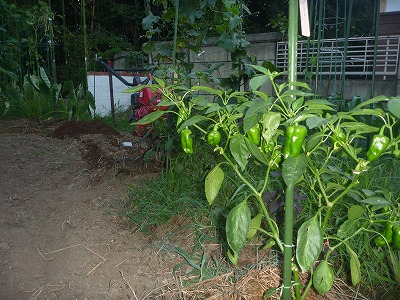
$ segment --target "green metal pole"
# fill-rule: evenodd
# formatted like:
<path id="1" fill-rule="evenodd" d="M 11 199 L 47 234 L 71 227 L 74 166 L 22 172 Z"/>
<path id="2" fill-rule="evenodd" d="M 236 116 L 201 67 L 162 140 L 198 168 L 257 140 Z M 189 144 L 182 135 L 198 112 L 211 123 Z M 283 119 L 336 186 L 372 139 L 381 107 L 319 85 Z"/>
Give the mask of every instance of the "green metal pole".
<path id="1" fill-rule="evenodd" d="M 293 235 L 293 224 L 294 202 L 294 195 L 293 191 L 294 187 L 289 187 L 286 189 L 285 202 L 285 216 L 284 239 L 284 255 L 283 278 L 283 285 L 282 300 L 291 300 L 292 278 Z M 298 27 L 299 5 L 298 0 L 289 0 L 289 16 L 288 39 L 289 60 L 288 73 L 288 78 L 290 84 L 297 80 L 297 49 Z M 293 85 L 290 89 L 296 89 Z"/>
<path id="2" fill-rule="evenodd" d="M 344 86 L 346 74 L 346 63 L 347 57 L 348 43 L 348 39 L 350 34 L 351 24 L 352 10 L 353 4 L 353 0 L 350 0 L 349 4 L 349 8 L 347 22 L 346 35 L 344 41 L 344 49 L 342 73 L 341 88 L 341 99 L 345 100 L 344 99 Z"/>
<path id="3" fill-rule="evenodd" d="M 323 19 L 323 13 L 325 5 L 325 0 L 320 0 L 319 3 L 318 22 L 317 31 L 318 29 L 317 40 L 317 61 L 316 65 L 315 92 L 317 94 L 319 94 L 319 81 L 320 73 L 319 75 L 320 67 L 320 55 L 321 41 L 323 33 L 322 21 Z"/>
<path id="4" fill-rule="evenodd" d="M 298 14 L 299 16 L 298 9 L 299 9 L 298 0 L 289 0 L 289 14 L 288 37 L 288 47 L 289 53 L 288 51 L 289 56 L 288 67 L 288 76 L 289 82 L 293 82 L 297 81 L 297 48 L 298 26 Z"/>
<path id="5" fill-rule="evenodd" d="M 380 12 L 380 0 L 377 0 L 375 6 L 376 4 L 375 11 L 375 19 L 374 46 L 374 53 L 373 64 L 372 79 L 370 99 L 371 98 L 374 96 L 375 81 L 376 63 L 377 54 L 378 38 L 379 32 Z"/>

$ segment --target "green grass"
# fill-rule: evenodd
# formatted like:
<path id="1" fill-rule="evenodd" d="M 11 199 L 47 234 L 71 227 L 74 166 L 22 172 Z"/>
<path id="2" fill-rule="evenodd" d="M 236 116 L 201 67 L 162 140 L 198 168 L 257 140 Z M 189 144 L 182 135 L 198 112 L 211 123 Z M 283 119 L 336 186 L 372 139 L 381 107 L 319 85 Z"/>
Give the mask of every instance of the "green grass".
<path id="1" fill-rule="evenodd" d="M 208 205 L 203 189 L 205 176 L 210 164 L 213 159 L 212 154 L 208 155 L 204 154 L 199 160 L 199 156 L 192 156 L 182 153 L 176 155 L 170 159 L 171 163 L 169 169 L 160 174 L 157 178 L 150 180 L 141 182 L 139 186 L 131 186 L 125 202 L 119 204 L 118 211 L 120 215 L 126 215 L 135 225 L 137 229 L 147 233 L 154 226 L 159 226 L 167 222 L 172 218 L 177 216 L 194 220 L 198 220 L 211 213 L 211 209 Z"/>

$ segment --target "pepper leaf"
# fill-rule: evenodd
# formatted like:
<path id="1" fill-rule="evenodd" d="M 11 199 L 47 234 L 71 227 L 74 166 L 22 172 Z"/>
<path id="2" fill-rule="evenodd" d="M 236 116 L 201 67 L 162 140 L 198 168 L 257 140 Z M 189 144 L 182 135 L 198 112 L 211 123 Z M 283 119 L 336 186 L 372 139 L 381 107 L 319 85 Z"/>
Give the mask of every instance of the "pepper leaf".
<path id="1" fill-rule="evenodd" d="M 191 117 L 180 125 L 178 131 L 180 131 L 184 129 L 185 128 L 200 122 L 208 119 L 205 117 L 200 115 L 196 115 L 192 117 Z"/>
<path id="2" fill-rule="evenodd" d="M 332 287 L 334 280 L 334 274 L 332 269 L 328 262 L 324 260 L 320 263 L 316 269 L 313 274 L 313 282 L 314 288 L 319 292 L 317 293 L 323 294 L 330 290 Z"/>
<path id="3" fill-rule="evenodd" d="M 320 126 L 324 125 L 329 122 L 329 119 L 328 119 L 321 117 L 317 116 L 313 116 L 306 119 L 306 123 L 309 129 L 312 129 L 316 127 L 320 127 Z"/>
<path id="4" fill-rule="evenodd" d="M 282 174 L 284 181 L 285 182 L 287 186 L 294 186 L 299 179 L 300 179 L 307 167 L 308 161 L 307 157 L 301 154 L 296 157 L 290 157 L 285 160 L 283 164 Z"/>
<path id="5" fill-rule="evenodd" d="M 243 170 L 244 170 L 248 162 L 249 157 L 250 155 L 250 151 L 247 146 L 246 143 L 246 138 L 242 135 L 238 134 L 234 136 L 233 136 L 230 142 L 230 150 L 232 155 L 241 168 Z"/>
<path id="6" fill-rule="evenodd" d="M 275 112 L 269 112 L 265 114 L 264 113 L 261 123 L 263 125 L 264 131 L 262 134 L 263 139 L 268 143 L 270 140 L 274 135 L 280 124 L 281 119 L 281 115 L 279 113 Z"/>
<path id="7" fill-rule="evenodd" d="M 222 93 L 223 94 L 221 90 L 219 90 L 204 86 L 193 86 L 191 89 L 191 90 L 196 91 L 200 91 L 205 92 L 216 95 L 220 97 L 222 97 Z"/>
<path id="8" fill-rule="evenodd" d="M 247 201 L 243 201 L 232 209 L 228 215 L 226 223 L 226 230 L 227 240 L 230 247 L 234 253 L 239 253 L 243 248 L 246 242 L 247 235 L 250 227 L 251 219 L 251 213 L 250 209 L 247 204 Z"/>
<path id="9" fill-rule="evenodd" d="M 263 217 L 263 215 L 262 214 L 258 214 L 251 220 L 250 227 L 246 237 L 249 242 L 256 234 L 258 229 L 260 228 Z"/>
<path id="10" fill-rule="evenodd" d="M 386 205 L 390 204 L 390 201 L 382 197 L 376 196 L 372 197 L 370 197 L 359 201 L 359 202 L 371 205 Z"/>
<path id="11" fill-rule="evenodd" d="M 263 85 L 268 81 L 268 77 L 265 75 L 257 75 L 250 79 L 250 80 L 249 84 L 252 91 L 255 91 Z"/>
<path id="12" fill-rule="evenodd" d="M 312 265 L 318 257 L 322 249 L 323 243 L 323 239 L 322 230 L 318 222 L 318 218 L 315 217 L 305 222 L 300 226 L 297 237 L 297 245 L 296 258 L 299 265 L 302 271 L 305 272 L 310 269 Z"/>
<path id="13" fill-rule="evenodd" d="M 361 280 L 361 276 L 360 263 L 357 254 L 348 246 L 347 245 L 347 250 L 350 257 L 350 266 L 351 280 L 353 285 L 357 285 Z"/>
<path id="14" fill-rule="evenodd" d="M 388 109 L 393 115 L 399 119 L 400 119 L 400 98 L 393 98 L 388 101 Z"/>
<path id="15" fill-rule="evenodd" d="M 161 117 L 169 111 L 167 111 L 157 110 L 145 116 L 137 122 L 133 123 L 136 125 L 142 125 L 149 124 L 157 120 Z"/>
<path id="16" fill-rule="evenodd" d="M 257 146 L 246 138 L 246 144 L 251 154 L 252 155 L 260 162 L 266 165 L 268 165 L 268 163 L 261 152 Z"/>
<path id="17" fill-rule="evenodd" d="M 220 189 L 223 181 L 224 179 L 224 173 L 222 169 L 221 169 L 218 164 L 207 176 L 205 180 L 205 189 L 206 199 L 211 206 L 217 196 Z"/>
<path id="18" fill-rule="evenodd" d="M 366 210 L 363 206 L 359 205 L 352 205 L 348 210 L 348 219 L 351 220 L 355 220 L 359 218 L 364 214 Z"/>
<path id="19" fill-rule="evenodd" d="M 354 220 L 346 220 L 339 228 L 337 232 L 337 236 L 341 239 L 343 239 L 347 238 L 351 236 L 355 233 L 359 226 L 359 224 L 358 220 L 352 219 Z"/>

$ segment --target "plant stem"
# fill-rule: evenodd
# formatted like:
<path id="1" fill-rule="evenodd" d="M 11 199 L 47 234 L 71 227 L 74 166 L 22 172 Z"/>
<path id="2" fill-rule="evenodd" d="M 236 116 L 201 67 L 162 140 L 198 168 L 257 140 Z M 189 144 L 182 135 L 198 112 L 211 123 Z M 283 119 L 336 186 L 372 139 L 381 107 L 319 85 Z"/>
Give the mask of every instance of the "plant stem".
<path id="1" fill-rule="evenodd" d="M 261 207 L 264 215 L 267 221 L 269 227 L 272 232 L 272 235 L 275 239 L 281 251 L 285 251 L 279 239 L 279 230 L 278 232 L 276 225 L 275 227 L 272 220 L 270 217 L 265 205 L 264 201 L 263 201 L 261 193 L 257 191 L 255 187 L 246 179 L 238 169 L 237 165 L 233 163 L 225 153 L 222 149 L 221 151 L 221 155 L 225 158 L 227 162 L 232 168 L 239 177 L 244 183 L 244 184 L 248 186 L 253 194 L 256 198 L 260 204 Z"/>
<path id="2" fill-rule="evenodd" d="M 285 193 L 285 216 L 284 220 L 285 224 L 284 229 L 284 251 L 283 280 L 283 300 L 290 300 L 291 292 L 292 262 L 293 248 L 293 222 L 294 200 L 294 184 L 287 186 Z"/>
<path id="3" fill-rule="evenodd" d="M 293 262 L 292 270 L 293 268 L 293 273 L 295 288 L 295 296 L 296 300 L 299 299 L 301 299 L 300 288 L 299 270 L 295 264 Z"/>
<path id="4" fill-rule="evenodd" d="M 331 202 L 328 205 L 327 211 L 324 218 L 322 230 L 325 232 L 327 224 L 328 221 L 330 217 L 331 211 L 335 204 L 345 196 L 358 182 L 359 174 L 355 174 L 355 175 L 352 182 L 348 185 L 349 186 Z"/>
<path id="5" fill-rule="evenodd" d="M 304 290 L 302 295 L 300 299 L 303 300 L 306 298 L 308 292 L 311 287 L 313 282 L 312 279 L 312 272 L 310 278 L 310 279 L 305 289 Z"/>

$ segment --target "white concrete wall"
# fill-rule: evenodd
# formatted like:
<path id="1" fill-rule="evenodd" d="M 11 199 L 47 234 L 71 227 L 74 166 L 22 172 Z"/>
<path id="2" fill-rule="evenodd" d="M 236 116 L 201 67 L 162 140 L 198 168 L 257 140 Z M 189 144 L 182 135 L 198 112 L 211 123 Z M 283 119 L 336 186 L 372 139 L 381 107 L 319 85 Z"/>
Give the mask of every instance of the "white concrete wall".
<path id="1" fill-rule="evenodd" d="M 108 74 L 102 75 L 94 75 L 90 74 L 87 76 L 88 82 L 88 89 L 93 95 L 95 99 L 96 103 L 96 109 L 95 114 L 101 116 L 109 115 L 111 112 L 111 104 L 110 91 L 109 78 Z M 114 105 L 115 111 L 120 110 L 126 110 L 129 108 L 131 99 L 131 93 L 123 93 L 130 87 L 123 83 L 113 75 L 112 80 L 114 95 Z M 126 81 L 131 82 L 133 81 L 133 76 L 122 76 Z M 142 80 L 146 79 L 142 76 Z"/>
<path id="2" fill-rule="evenodd" d="M 393 12 L 400 11 L 400 0 L 386 0 L 381 2 L 381 12 Z"/>

